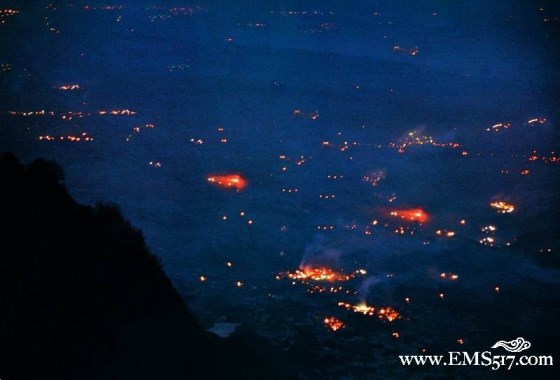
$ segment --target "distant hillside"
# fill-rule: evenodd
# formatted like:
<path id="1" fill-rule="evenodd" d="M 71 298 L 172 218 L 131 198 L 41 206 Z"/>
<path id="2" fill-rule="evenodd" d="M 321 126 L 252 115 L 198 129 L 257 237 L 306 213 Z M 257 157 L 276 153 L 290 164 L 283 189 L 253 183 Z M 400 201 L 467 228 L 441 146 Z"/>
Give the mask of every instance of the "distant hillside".
<path id="1" fill-rule="evenodd" d="M 56 162 L 37 160 L 27 166 L 21 165 L 12 154 L 0 156 L 0 273 L 0 376 L 1 380 L 22 379 L 119 379 L 278 378 L 256 353 L 238 341 L 221 340 L 202 330 L 162 270 L 157 258 L 147 250 L 142 234 L 125 220 L 116 206 L 99 204 L 93 207 L 76 204 L 62 184 L 63 172 Z"/>

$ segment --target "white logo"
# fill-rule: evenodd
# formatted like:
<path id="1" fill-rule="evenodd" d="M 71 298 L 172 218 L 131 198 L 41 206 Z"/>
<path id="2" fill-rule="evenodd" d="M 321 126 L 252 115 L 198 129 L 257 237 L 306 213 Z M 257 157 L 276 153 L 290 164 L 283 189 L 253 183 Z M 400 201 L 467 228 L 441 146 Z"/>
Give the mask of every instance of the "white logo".
<path id="1" fill-rule="evenodd" d="M 521 337 L 509 341 L 501 340 L 495 343 L 491 348 L 496 348 L 501 347 L 510 352 L 506 354 L 495 354 L 489 350 L 469 352 L 463 351 L 450 351 L 445 355 L 398 355 L 403 366 L 481 366 L 488 367 L 495 371 L 501 368 L 507 369 L 508 371 L 517 366 L 553 366 L 554 359 L 552 355 L 515 355 L 509 353 L 518 353 L 527 350 L 532 346 L 530 342 Z"/>
<path id="2" fill-rule="evenodd" d="M 501 340 L 495 343 L 491 348 L 494 348 L 501 347 L 510 352 L 520 352 L 528 349 L 531 347 L 531 343 L 523 338 L 521 337 L 517 337 L 519 338 L 509 341 L 507 341 Z"/>

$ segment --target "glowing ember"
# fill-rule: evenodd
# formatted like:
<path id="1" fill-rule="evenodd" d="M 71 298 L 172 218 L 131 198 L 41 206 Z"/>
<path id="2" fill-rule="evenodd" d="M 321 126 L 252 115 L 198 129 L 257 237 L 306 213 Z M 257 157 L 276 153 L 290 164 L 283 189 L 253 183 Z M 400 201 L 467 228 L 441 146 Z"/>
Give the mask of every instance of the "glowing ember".
<path id="1" fill-rule="evenodd" d="M 342 302 L 338 302 L 338 306 L 356 313 L 363 314 L 369 316 L 377 316 L 381 320 L 391 322 L 401 317 L 400 313 L 391 307 L 390 306 L 382 308 L 377 309 L 364 303 L 353 305 L 348 303 Z"/>
<path id="2" fill-rule="evenodd" d="M 208 182 L 212 183 L 220 187 L 225 188 L 234 188 L 238 191 L 242 190 L 248 185 L 245 179 L 239 175 L 233 174 L 228 175 L 221 175 L 211 176 L 207 178 Z"/>
<path id="3" fill-rule="evenodd" d="M 488 233 L 492 233 L 496 231 L 496 227 L 492 225 L 488 225 L 481 228 L 481 231 L 484 232 Z"/>
<path id="4" fill-rule="evenodd" d="M 382 171 L 377 171 L 379 172 L 374 172 L 369 175 L 363 176 L 363 180 L 366 182 L 370 183 L 372 187 L 374 187 L 378 186 L 381 181 L 385 178 L 385 173 Z"/>
<path id="5" fill-rule="evenodd" d="M 457 274 L 449 273 L 441 273 L 440 276 L 441 279 L 454 281 L 458 279 L 459 276 Z"/>
<path id="6" fill-rule="evenodd" d="M 394 230 L 394 233 L 400 235 L 406 235 L 404 234 L 414 235 L 415 231 L 415 229 L 413 228 L 402 226 L 400 226 Z"/>
<path id="7" fill-rule="evenodd" d="M 335 287 L 333 286 L 329 287 L 325 287 L 316 285 L 311 285 L 307 290 L 308 293 L 323 293 L 327 292 L 334 293 L 343 292 L 344 290 L 342 286 Z M 347 289 L 344 293 L 348 294 L 351 292 Z"/>
<path id="8" fill-rule="evenodd" d="M 375 308 L 366 304 L 364 304 L 352 305 L 347 303 L 341 302 L 340 301 L 337 305 L 351 311 L 362 314 L 371 316 L 375 315 Z"/>
<path id="9" fill-rule="evenodd" d="M 541 160 L 546 163 L 548 163 L 557 164 L 560 160 L 556 152 L 550 152 L 550 154 L 546 155 L 538 156 L 537 153 L 538 153 L 535 149 L 532 153 L 528 158 L 529 161 L 534 161 Z"/>
<path id="10" fill-rule="evenodd" d="M 346 281 L 353 277 L 348 275 L 338 272 L 326 267 L 314 268 L 306 267 L 301 270 L 297 270 L 294 272 L 287 272 L 286 274 L 288 278 L 295 280 L 302 280 L 325 281 L 331 282 L 340 281 Z"/>
<path id="11" fill-rule="evenodd" d="M 334 317 L 326 317 L 324 320 L 324 324 L 330 329 L 333 331 L 337 331 L 338 330 L 346 327 L 346 325 L 340 320 Z"/>
<path id="12" fill-rule="evenodd" d="M 498 201 L 490 203 L 490 206 L 496 209 L 498 213 L 510 213 L 514 211 L 515 211 L 515 207 L 513 204 L 509 204 L 503 201 Z"/>
<path id="13" fill-rule="evenodd" d="M 485 130 L 490 131 L 498 132 L 503 129 L 507 129 L 512 125 L 509 123 L 496 123 L 498 124 L 494 124 L 491 128 L 488 128 Z"/>
<path id="14" fill-rule="evenodd" d="M 65 135 L 67 136 L 61 135 L 57 136 L 47 135 L 41 135 L 36 138 L 40 141 L 56 141 L 79 142 L 89 142 L 94 141 L 94 138 L 90 136 L 85 132 L 82 133 L 78 135 Z"/>
<path id="15" fill-rule="evenodd" d="M 276 275 L 276 280 L 281 280 L 285 278 L 292 280 L 291 285 L 301 284 L 307 286 L 307 293 L 338 293 L 355 294 L 358 292 L 344 289 L 342 286 L 330 285 L 326 285 L 336 282 L 342 282 L 349 281 L 367 274 L 367 270 L 361 269 L 357 270 L 348 274 L 335 271 L 327 267 L 318 267 L 314 268 L 310 267 L 304 267 L 293 272 L 288 271 Z"/>
<path id="16" fill-rule="evenodd" d="M 492 237 L 486 237 L 480 240 L 479 239 L 480 244 L 493 247 L 495 243 L 495 239 Z"/>
<path id="17" fill-rule="evenodd" d="M 397 217 L 409 221 L 416 221 L 420 223 L 428 222 L 428 214 L 424 210 L 420 209 L 403 209 L 401 210 L 394 210 L 390 212 L 390 216 Z"/>
<path id="18" fill-rule="evenodd" d="M 527 121 L 528 126 L 529 125 L 538 124 L 543 124 L 548 120 L 545 118 L 534 118 Z"/>
<path id="19" fill-rule="evenodd" d="M 397 149 L 398 153 L 404 154 L 406 150 L 413 146 L 419 146 L 428 145 L 436 147 L 447 147 L 455 149 L 461 146 L 455 142 L 443 143 L 436 141 L 430 136 L 421 135 L 418 131 L 413 131 L 408 133 L 406 137 L 396 142 L 392 142 L 388 144 L 388 147 Z"/>
<path id="20" fill-rule="evenodd" d="M 451 237 L 455 236 L 455 232 L 454 231 L 446 230 L 437 230 L 435 235 L 447 237 Z"/>
<path id="21" fill-rule="evenodd" d="M 385 307 L 387 308 L 382 308 L 378 310 L 378 317 L 382 320 L 384 319 L 390 322 L 394 321 L 396 319 L 400 318 L 400 314 L 394 309 L 391 307 Z"/>

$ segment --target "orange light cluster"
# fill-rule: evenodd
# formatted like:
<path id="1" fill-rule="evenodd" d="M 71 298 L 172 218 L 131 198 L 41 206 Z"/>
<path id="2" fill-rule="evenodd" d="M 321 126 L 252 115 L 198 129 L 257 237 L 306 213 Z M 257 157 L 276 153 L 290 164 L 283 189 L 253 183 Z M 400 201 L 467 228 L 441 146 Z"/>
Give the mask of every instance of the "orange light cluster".
<path id="1" fill-rule="evenodd" d="M 392 307 L 388 306 L 389 307 L 382 308 L 378 310 L 377 314 L 380 319 L 385 320 L 391 322 L 401 317 L 399 313 L 394 309 Z"/>
<path id="2" fill-rule="evenodd" d="M 366 182 L 370 183 L 372 187 L 374 187 L 378 186 L 381 181 L 385 178 L 385 175 L 383 171 L 379 171 L 373 173 L 369 175 L 363 176 L 363 180 Z"/>
<path id="3" fill-rule="evenodd" d="M 495 239 L 492 237 L 485 237 L 479 240 L 480 244 L 488 246 L 493 247 L 495 243 Z"/>
<path id="4" fill-rule="evenodd" d="M 541 160 L 546 163 L 555 163 L 553 164 L 560 162 L 560 158 L 558 156 L 556 152 L 551 152 L 549 156 L 542 155 L 544 156 L 540 157 L 537 155 L 537 151 L 533 151 L 531 155 L 528 159 L 530 161 L 536 161 L 540 159 Z"/>
<path id="5" fill-rule="evenodd" d="M 440 278 L 446 280 L 454 281 L 458 279 L 460 277 L 456 274 L 452 273 L 445 273 L 445 272 L 440 274 Z"/>
<path id="6" fill-rule="evenodd" d="M 503 122 L 505 123 L 497 123 L 491 126 L 493 127 L 485 129 L 488 131 L 500 132 L 499 131 L 503 129 L 507 129 L 511 127 L 511 123 L 507 123 Z"/>
<path id="7" fill-rule="evenodd" d="M 311 285 L 310 285 L 306 291 L 311 294 L 316 293 L 343 293 L 348 294 L 352 293 L 353 294 L 357 294 L 357 292 L 355 291 L 346 290 L 341 286 L 321 286 L 315 284 Z"/>
<path id="8" fill-rule="evenodd" d="M 71 121 L 74 117 L 78 118 L 82 118 L 85 114 L 82 112 L 78 112 L 70 111 L 61 115 L 61 119 L 67 121 Z"/>
<path id="9" fill-rule="evenodd" d="M 416 221 L 420 223 L 423 223 L 427 222 L 429 218 L 427 213 L 423 210 L 418 208 L 419 209 L 408 209 L 394 210 L 390 212 L 390 216 L 397 217 L 409 221 Z"/>
<path id="10" fill-rule="evenodd" d="M 287 278 L 294 280 L 302 280 L 325 281 L 331 282 L 340 281 L 345 281 L 350 279 L 351 277 L 335 271 L 327 267 L 322 267 L 316 268 L 306 267 L 300 270 L 296 270 L 295 272 L 287 272 Z"/>
<path id="11" fill-rule="evenodd" d="M 24 117 L 31 116 L 42 116 L 46 115 L 46 111 L 44 110 L 39 110 L 37 111 L 9 111 L 8 113 L 13 116 L 26 116 Z M 47 113 L 52 116 L 55 114 L 51 111 Z"/>
<path id="12" fill-rule="evenodd" d="M 210 176 L 207 178 L 208 182 L 212 183 L 220 187 L 225 188 L 234 188 L 239 191 L 243 190 L 247 186 L 247 182 L 244 178 L 239 175 L 235 174 L 230 174 L 226 175 L 220 175 Z"/>
<path id="13" fill-rule="evenodd" d="M 455 142 L 443 143 L 439 142 L 435 140 L 430 136 L 425 135 L 421 135 L 418 131 L 409 132 L 405 138 L 401 139 L 397 142 L 392 142 L 387 146 L 390 148 L 394 148 L 398 150 L 398 153 L 405 153 L 408 148 L 417 145 L 430 145 L 436 147 L 447 147 L 455 149 L 461 146 L 460 144 Z"/>
<path id="14" fill-rule="evenodd" d="M 94 138 L 90 136 L 88 136 L 85 132 L 80 135 L 76 136 L 72 135 L 63 136 L 65 135 L 58 136 L 46 135 L 40 135 L 37 139 L 41 141 L 59 141 L 82 142 L 90 142 L 94 140 Z"/>
<path id="15" fill-rule="evenodd" d="M 338 306 L 345 308 L 347 310 L 353 311 L 353 312 L 371 316 L 375 315 L 375 308 L 371 306 L 369 306 L 363 303 L 362 304 L 354 305 L 348 303 L 342 302 L 338 302 Z"/>
<path id="16" fill-rule="evenodd" d="M 538 124 L 542 124 L 546 123 L 547 119 L 545 118 L 534 118 L 527 121 L 527 124 L 531 125 L 536 123 Z"/>
<path id="17" fill-rule="evenodd" d="M 14 9 L 0 9 L 0 14 L 3 15 L 14 15 L 19 13 L 19 11 Z"/>
<path id="18" fill-rule="evenodd" d="M 19 12 L 18 10 L 12 9 L 0 9 L 0 24 L 4 24 L 6 19 L 13 16 L 17 15 Z"/>
<path id="19" fill-rule="evenodd" d="M 324 320 L 324 325 L 333 331 L 336 331 L 340 329 L 344 328 L 347 326 L 343 322 L 335 317 L 326 317 Z"/>
<path id="20" fill-rule="evenodd" d="M 347 289 L 335 283 L 350 281 L 359 277 L 365 276 L 368 272 L 362 268 L 348 274 L 331 269 L 327 267 L 304 267 L 294 271 L 288 271 L 280 273 L 276 275 L 276 280 L 281 280 L 286 279 L 290 280 L 292 285 L 301 284 L 307 287 L 307 293 L 336 293 L 355 294 L 358 292 Z"/>
<path id="21" fill-rule="evenodd" d="M 395 320 L 401 318 L 400 313 L 390 306 L 377 309 L 364 303 L 354 305 L 347 303 L 343 302 L 339 302 L 338 306 L 354 312 L 368 316 L 377 316 L 380 320 L 384 320 L 390 322 Z"/>
<path id="22" fill-rule="evenodd" d="M 510 213 L 514 211 L 515 211 L 515 206 L 512 204 L 507 203 L 503 201 L 495 201 L 497 202 L 492 202 L 491 201 L 490 206 L 496 209 L 497 209 L 498 213 Z"/>
<path id="23" fill-rule="evenodd" d="M 450 230 L 443 230 L 439 229 L 437 230 L 436 231 L 436 235 L 446 237 L 453 237 L 455 236 L 455 232 Z"/>

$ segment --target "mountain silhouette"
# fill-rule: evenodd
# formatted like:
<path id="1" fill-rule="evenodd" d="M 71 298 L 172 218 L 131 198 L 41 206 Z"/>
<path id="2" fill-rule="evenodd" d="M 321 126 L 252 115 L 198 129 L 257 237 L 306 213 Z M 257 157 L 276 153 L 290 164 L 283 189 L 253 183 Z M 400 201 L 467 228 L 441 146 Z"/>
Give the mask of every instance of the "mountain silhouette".
<path id="1" fill-rule="evenodd" d="M 258 354 L 256 349 L 239 338 L 221 339 L 203 330 L 163 271 L 157 258 L 148 251 L 142 233 L 125 220 L 117 206 L 99 203 L 94 207 L 81 205 L 74 201 L 63 184 L 63 171 L 55 162 L 39 159 L 26 166 L 19 163 L 15 156 L 8 153 L 0 156 L 0 355 L 0 376 L 2 380 L 23 379 L 180 379 L 284 378 Z"/>

